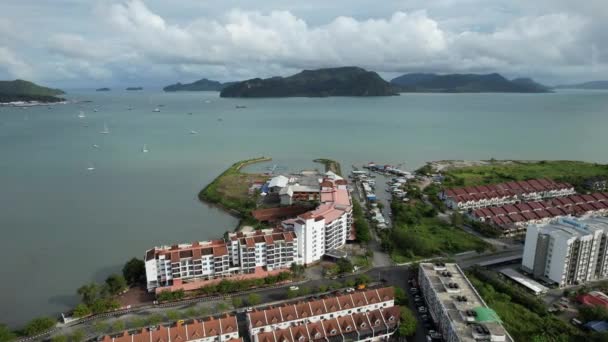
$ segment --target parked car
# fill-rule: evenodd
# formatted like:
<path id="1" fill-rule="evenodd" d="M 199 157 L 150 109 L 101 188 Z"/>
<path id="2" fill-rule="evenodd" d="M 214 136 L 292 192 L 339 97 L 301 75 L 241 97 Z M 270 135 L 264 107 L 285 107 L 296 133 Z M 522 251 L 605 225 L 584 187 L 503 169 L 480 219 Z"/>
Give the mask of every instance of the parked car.
<path id="1" fill-rule="evenodd" d="M 349 293 L 355 292 L 355 289 L 353 288 L 348 288 L 347 287 L 346 292 Z"/>
<path id="2" fill-rule="evenodd" d="M 425 313 L 427 312 L 427 308 L 423 306 L 419 306 L 421 307 L 418 307 L 418 311 L 421 313 Z"/>
<path id="3" fill-rule="evenodd" d="M 299 287 L 297 286 L 291 286 L 290 285 L 289 290 L 294 291 L 298 291 L 299 289 Z"/>
<path id="4" fill-rule="evenodd" d="M 411 289 L 410 287 L 410 292 L 413 293 L 417 293 L 418 291 L 418 289 L 414 287 L 412 287 Z"/>

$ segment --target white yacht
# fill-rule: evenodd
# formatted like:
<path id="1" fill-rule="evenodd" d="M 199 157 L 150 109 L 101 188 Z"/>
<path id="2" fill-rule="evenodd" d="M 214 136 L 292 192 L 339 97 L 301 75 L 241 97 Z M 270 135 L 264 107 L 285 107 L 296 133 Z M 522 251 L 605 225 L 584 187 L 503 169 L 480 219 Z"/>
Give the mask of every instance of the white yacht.
<path id="1" fill-rule="evenodd" d="M 110 132 L 108 127 L 106 123 L 104 123 L 104 128 L 101 132 L 100 130 L 100 134 L 109 134 Z"/>
<path id="2" fill-rule="evenodd" d="M 93 144 L 92 147 L 96 149 L 99 149 L 99 145 L 97 144 Z"/>
<path id="3" fill-rule="evenodd" d="M 93 164 L 94 163 L 89 163 L 88 167 L 87 168 L 88 171 L 92 171 L 96 169 L 95 168 Z"/>
<path id="4" fill-rule="evenodd" d="M 160 112 L 160 108 L 156 107 L 153 111 L 154 112 Z"/>
<path id="5" fill-rule="evenodd" d="M 82 111 L 80 111 L 78 115 L 78 118 L 84 118 L 86 117 L 84 112 Z"/>
<path id="6" fill-rule="evenodd" d="M 147 153 L 149 150 L 148 151 L 147 146 L 148 145 L 144 144 L 142 150 L 143 153 Z"/>
<path id="7" fill-rule="evenodd" d="M 198 132 L 194 130 L 192 130 L 191 129 L 190 134 L 194 135 L 199 133 Z"/>

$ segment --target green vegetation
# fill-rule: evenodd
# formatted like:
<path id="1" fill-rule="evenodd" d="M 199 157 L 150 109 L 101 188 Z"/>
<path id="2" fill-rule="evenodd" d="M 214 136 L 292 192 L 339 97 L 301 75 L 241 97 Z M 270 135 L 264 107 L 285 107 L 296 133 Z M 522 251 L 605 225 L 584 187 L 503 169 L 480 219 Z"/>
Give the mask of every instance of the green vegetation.
<path id="1" fill-rule="evenodd" d="M 17 337 L 15 333 L 9 329 L 7 325 L 3 324 L 0 324 L 0 342 L 7 342 L 15 340 Z"/>
<path id="2" fill-rule="evenodd" d="M 92 312 L 90 308 L 85 304 L 84 303 L 80 303 L 74 308 L 73 313 L 74 317 L 80 318 L 85 317 L 92 314 Z"/>
<path id="3" fill-rule="evenodd" d="M 325 172 L 331 171 L 332 172 L 340 176 L 342 175 L 340 163 L 334 160 L 322 158 L 318 158 L 318 159 L 313 160 L 313 162 L 323 164 L 325 167 Z"/>
<path id="4" fill-rule="evenodd" d="M 428 73 L 413 73 L 400 76 L 391 80 L 391 84 L 399 87 L 399 90 L 405 92 L 438 92 L 461 93 L 498 92 L 532 93 L 547 92 L 551 90 L 549 88 L 536 82 L 529 78 L 520 78 L 509 80 L 497 73 L 487 74 L 452 74 L 440 75 Z"/>
<path id="5" fill-rule="evenodd" d="M 427 195 L 428 201 L 436 208 L 441 212 L 445 212 L 447 208 L 444 202 L 439 199 L 439 194 L 442 190 L 441 186 L 438 184 L 433 183 L 429 185 L 423 190 L 423 194 Z"/>
<path id="6" fill-rule="evenodd" d="M 352 273 L 353 271 L 354 266 L 351 261 L 350 259 L 345 258 L 341 258 L 336 261 L 337 268 L 337 273 L 340 274 Z"/>
<path id="7" fill-rule="evenodd" d="M 415 334 L 417 327 L 417 321 L 412 311 L 406 306 L 400 306 L 400 325 L 398 331 L 398 336 L 411 336 Z"/>
<path id="8" fill-rule="evenodd" d="M 448 188 L 453 187 L 490 184 L 518 180 L 522 180 L 538 178 L 548 178 L 557 181 L 570 183 L 580 188 L 583 182 L 588 178 L 596 176 L 608 176 L 608 165 L 575 161 L 542 161 L 536 162 L 514 161 L 507 161 L 503 162 L 494 162 L 489 165 L 476 166 L 457 168 L 450 168 L 445 171 L 445 176 L 444 185 Z"/>
<path id="9" fill-rule="evenodd" d="M 316 97 L 339 96 L 386 96 L 397 95 L 392 86 L 376 73 L 356 67 L 339 67 L 314 70 L 305 70 L 297 74 L 287 77 L 274 77 L 266 79 L 257 78 L 235 83 L 224 88 L 220 93 L 220 97 Z"/>
<path id="10" fill-rule="evenodd" d="M 268 176 L 257 174 L 251 174 L 241 173 L 240 170 L 244 167 L 251 164 L 271 160 L 270 158 L 262 157 L 236 162 L 204 188 L 199 194 L 199 200 L 217 205 L 239 216 L 242 224 L 258 226 L 260 223 L 252 217 L 251 213 L 256 207 L 256 198 L 249 195 L 248 190 L 251 183 L 255 181 L 265 181 Z"/>
<path id="11" fill-rule="evenodd" d="M 353 207 L 353 216 L 356 235 L 357 240 L 362 243 L 368 243 L 371 239 L 371 235 L 369 225 L 367 220 L 364 215 L 363 211 L 359 202 L 354 197 L 352 201 Z"/>
<path id="12" fill-rule="evenodd" d="M 46 317 L 41 317 L 32 320 L 24 327 L 23 331 L 26 336 L 34 336 L 44 332 L 54 327 L 58 323 L 54 318 Z"/>
<path id="13" fill-rule="evenodd" d="M 204 295 L 225 294 L 243 291 L 253 288 L 257 288 L 272 285 L 292 279 L 293 275 L 291 272 L 281 272 L 281 273 L 263 278 L 238 280 L 233 280 L 223 279 L 218 284 L 210 285 L 200 288 L 195 291 L 195 295 Z"/>
<path id="14" fill-rule="evenodd" d="M 134 286 L 144 284 L 146 279 L 145 276 L 145 265 L 143 260 L 137 258 L 133 258 L 127 262 L 122 269 L 122 273 L 124 278 L 130 286 Z"/>
<path id="15" fill-rule="evenodd" d="M 112 274 L 114 275 L 110 275 L 106 280 L 106 283 L 108 291 L 110 295 L 117 295 L 123 292 L 128 289 L 127 281 L 125 279 L 122 275 Z"/>
<path id="16" fill-rule="evenodd" d="M 65 94 L 62 90 L 43 87 L 28 81 L 20 80 L 16 80 L 12 81 L 0 81 L 0 103 L 4 102 L 23 101 L 57 102 L 59 101 L 63 101 L 64 99 L 56 97 L 58 95 Z"/>
<path id="17" fill-rule="evenodd" d="M 300 265 L 294 262 L 294 263 L 291 264 L 290 269 L 291 272 L 294 278 L 300 278 L 304 275 L 305 271 L 305 267 L 304 265 Z"/>
<path id="18" fill-rule="evenodd" d="M 181 290 L 172 291 L 168 291 L 170 290 L 160 292 L 157 296 L 157 300 L 162 302 L 169 301 L 175 301 L 185 299 L 186 295 L 183 289 L 179 289 Z"/>
<path id="19" fill-rule="evenodd" d="M 51 342 L 68 342 L 68 337 L 64 335 L 58 335 L 51 338 Z"/>
<path id="20" fill-rule="evenodd" d="M 579 316 L 583 322 L 587 322 L 597 320 L 601 321 L 604 320 L 608 321 L 608 309 L 600 305 L 590 305 L 592 306 L 585 305 L 579 309 Z"/>
<path id="21" fill-rule="evenodd" d="M 483 281 L 476 277 L 478 271 L 468 275 L 469 279 L 489 306 L 496 311 L 506 328 L 513 337 L 515 341 L 575 341 L 584 340 L 583 334 L 567 323 L 547 313 L 546 310 L 522 304 L 522 299 L 518 297 L 512 297 L 508 294 L 499 290 L 492 285 L 497 282 L 488 283 Z M 513 289 L 508 291 L 515 293 Z M 506 288 L 501 285 L 501 289 Z"/>
<path id="22" fill-rule="evenodd" d="M 176 321 L 180 318 L 180 314 L 178 311 L 174 310 L 168 310 L 165 314 L 167 320 L 172 321 Z"/>
<path id="23" fill-rule="evenodd" d="M 238 297 L 233 297 L 232 300 L 232 304 L 234 308 L 238 308 L 243 306 L 243 302 L 242 298 Z"/>
<path id="24" fill-rule="evenodd" d="M 436 215 L 436 210 L 431 206 L 418 201 L 411 203 L 404 203 L 393 201 L 391 205 L 394 229 L 382 235 L 382 245 L 396 262 L 404 262 L 411 261 L 421 258 L 435 256 L 444 253 L 457 253 L 471 250 L 482 251 L 490 247 L 486 242 L 438 219 Z"/>
<path id="25" fill-rule="evenodd" d="M 166 92 L 187 91 L 221 91 L 223 88 L 231 83 L 224 84 L 220 82 L 203 78 L 203 79 L 196 81 L 192 83 L 184 84 L 178 82 L 178 83 L 167 86 L 162 89 Z"/>
<path id="26" fill-rule="evenodd" d="M 393 287 L 395 296 L 395 304 L 398 305 L 407 306 L 409 302 L 409 300 L 403 288 L 399 287 Z"/>
<path id="27" fill-rule="evenodd" d="M 94 283 L 86 284 L 80 287 L 77 291 L 81 298 L 82 302 L 78 308 L 77 317 L 83 317 L 80 315 L 86 315 L 87 312 L 94 314 L 102 313 L 114 310 L 120 308 L 120 304 L 113 296 L 117 293 L 112 293 L 112 291 L 117 291 L 117 286 L 122 286 L 124 279 L 121 280 L 122 276 L 116 275 L 111 275 L 107 279 L 105 284 L 101 285 Z"/>
<path id="28" fill-rule="evenodd" d="M 253 306 L 257 305 L 261 303 L 261 296 L 255 293 L 252 293 L 247 296 L 247 300 L 248 305 Z"/>

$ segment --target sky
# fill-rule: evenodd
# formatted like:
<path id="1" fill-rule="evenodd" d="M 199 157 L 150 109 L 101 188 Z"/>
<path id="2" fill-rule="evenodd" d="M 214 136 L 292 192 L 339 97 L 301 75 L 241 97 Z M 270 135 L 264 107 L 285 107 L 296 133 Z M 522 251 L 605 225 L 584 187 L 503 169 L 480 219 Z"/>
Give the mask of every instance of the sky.
<path id="1" fill-rule="evenodd" d="M 256 77 L 286 76 L 304 69 L 354 65 L 379 72 L 386 79 L 412 72 L 461 73 L 483 73 L 498 72 L 508 77 L 530 77 L 550 85 L 604 79 L 608 79 L 608 3 L 604 0 L 401 0 L 309 0 L 303 1 L 267 0 L 0 0 L 0 79 L 28 79 L 45 85 L 61 87 L 87 87 L 145 85 L 158 86 L 206 78 L 223 81 L 241 80 Z"/>

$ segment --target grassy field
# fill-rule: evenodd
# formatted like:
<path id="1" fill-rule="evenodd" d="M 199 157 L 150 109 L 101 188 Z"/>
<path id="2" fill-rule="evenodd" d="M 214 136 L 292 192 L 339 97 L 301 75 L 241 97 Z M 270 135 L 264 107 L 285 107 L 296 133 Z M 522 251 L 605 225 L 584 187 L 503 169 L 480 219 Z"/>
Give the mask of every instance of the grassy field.
<path id="1" fill-rule="evenodd" d="M 323 164 L 325 167 L 325 171 L 331 171 L 338 175 L 342 176 L 341 168 L 340 164 L 336 161 L 329 159 L 319 158 L 319 159 L 312 160 L 317 163 Z"/>
<path id="2" fill-rule="evenodd" d="M 256 206 L 256 199 L 248 193 L 249 186 L 255 181 L 263 181 L 267 180 L 268 176 L 260 174 L 256 174 L 242 173 L 240 170 L 244 167 L 253 163 L 268 161 L 271 158 L 261 157 L 237 162 L 230 167 L 199 192 L 199 200 L 217 205 L 240 217 L 246 223 L 256 223 L 251 221 L 251 212 Z"/>
<path id="3" fill-rule="evenodd" d="M 474 166 L 458 168 L 451 168 L 444 171 L 446 178 L 444 184 L 447 187 L 481 185 L 516 180 L 523 180 L 537 178 L 547 178 L 559 181 L 571 183 L 576 186 L 580 186 L 585 179 L 595 176 L 603 176 L 608 177 L 608 165 L 575 161 L 550 161 L 528 162 L 514 161 L 510 162 L 500 161 L 488 165 Z"/>

